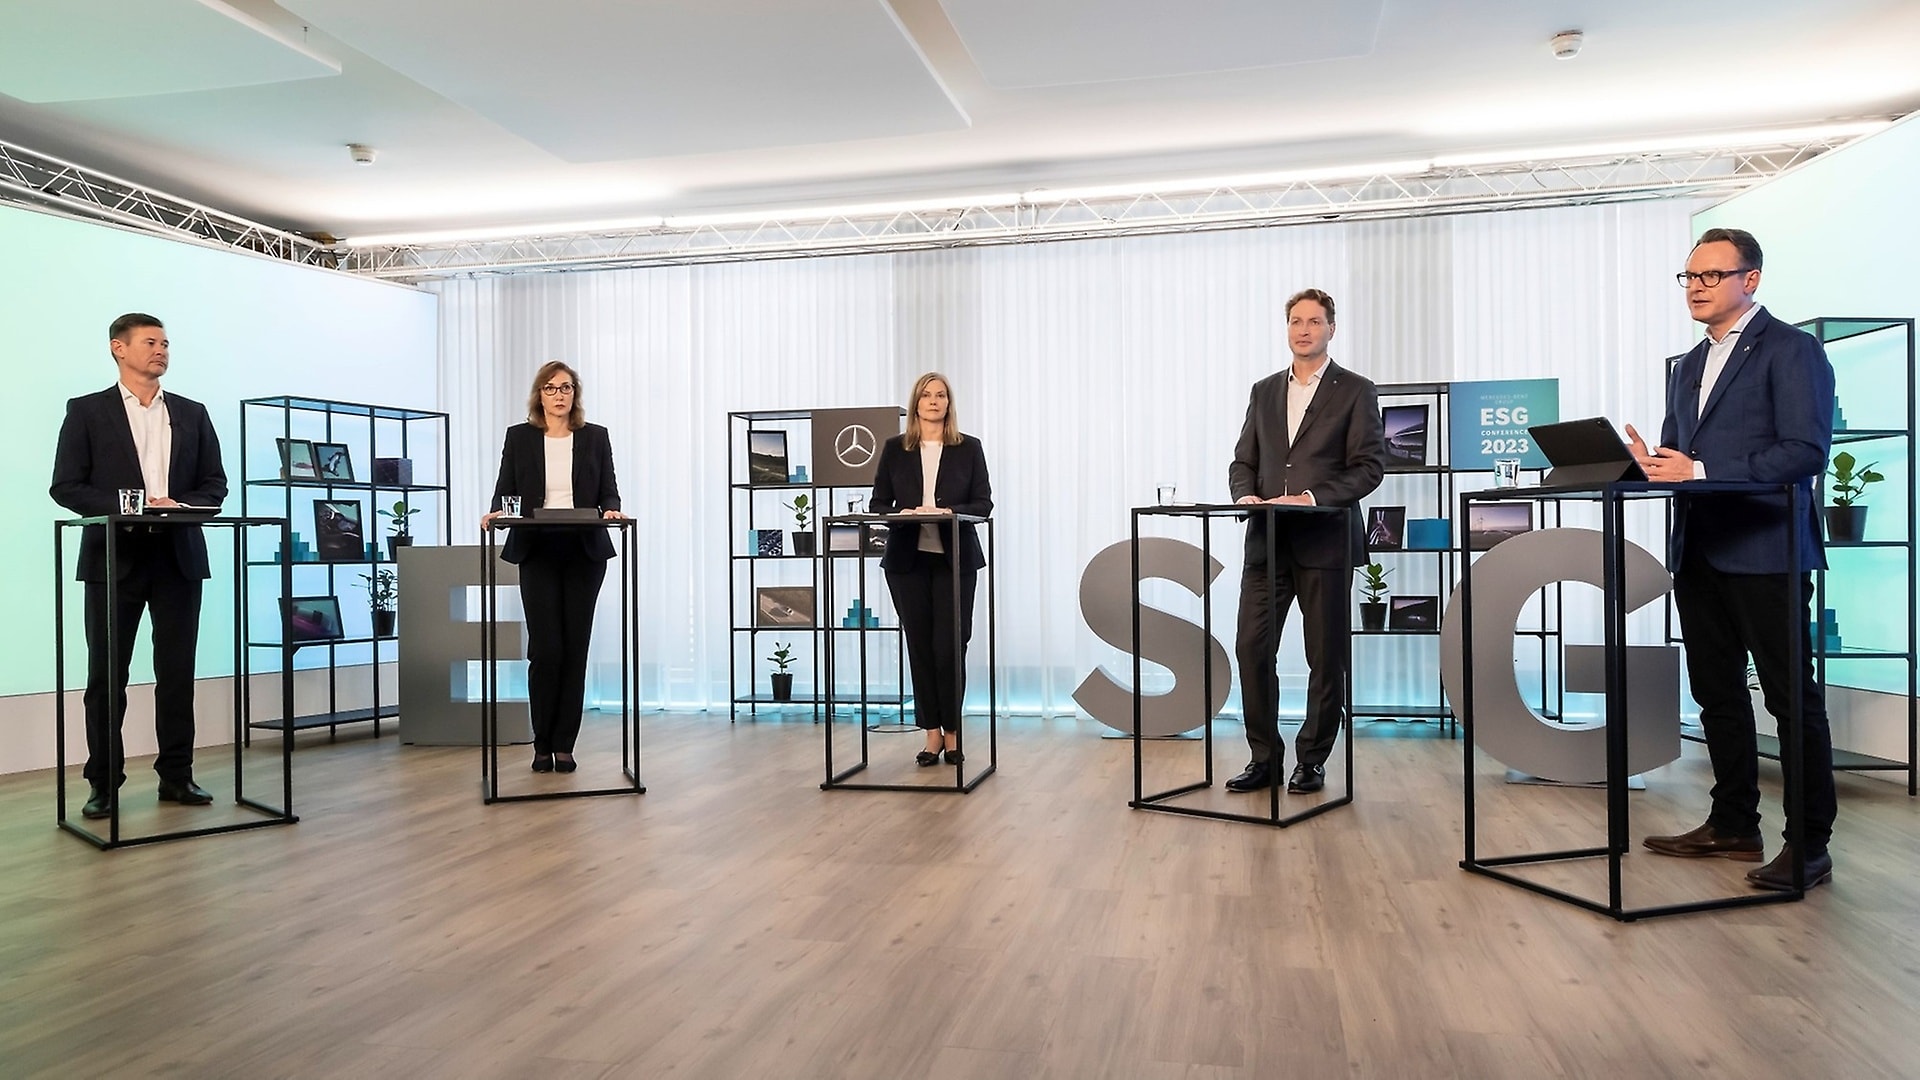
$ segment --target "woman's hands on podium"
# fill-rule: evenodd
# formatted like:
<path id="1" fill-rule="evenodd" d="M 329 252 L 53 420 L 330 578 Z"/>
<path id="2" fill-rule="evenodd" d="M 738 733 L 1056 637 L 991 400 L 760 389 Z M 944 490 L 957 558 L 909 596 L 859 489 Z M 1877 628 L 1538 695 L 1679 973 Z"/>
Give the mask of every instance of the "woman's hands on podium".
<path id="1" fill-rule="evenodd" d="M 605 520 L 623 520 L 628 516 L 618 510 L 603 510 L 602 518 Z"/>

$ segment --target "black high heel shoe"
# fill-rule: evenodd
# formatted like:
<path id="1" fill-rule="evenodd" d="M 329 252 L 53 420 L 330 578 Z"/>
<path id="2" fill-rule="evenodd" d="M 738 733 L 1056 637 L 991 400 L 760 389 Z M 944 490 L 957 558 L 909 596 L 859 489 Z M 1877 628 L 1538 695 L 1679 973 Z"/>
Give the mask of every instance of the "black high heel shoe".
<path id="1" fill-rule="evenodd" d="M 531 765 L 532 771 L 545 773 L 554 771 L 555 765 L 553 754 L 536 754 Z"/>
<path id="2" fill-rule="evenodd" d="M 946 749 L 944 753 L 946 763 L 950 765 L 961 765 L 964 761 L 964 756 L 962 752 L 957 749 Z"/>
<path id="3" fill-rule="evenodd" d="M 577 770 L 577 762 L 570 754 L 564 756 L 556 755 L 553 764 L 554 771 L 560 773 L 571 773 Z"/>
<path id="4" fill-rule="evenodd" d="M 916 762 L 921 767 L 930 767 L 940 764 L 940 753 L 936 751 L 924 750 L 916 754 Z"/>

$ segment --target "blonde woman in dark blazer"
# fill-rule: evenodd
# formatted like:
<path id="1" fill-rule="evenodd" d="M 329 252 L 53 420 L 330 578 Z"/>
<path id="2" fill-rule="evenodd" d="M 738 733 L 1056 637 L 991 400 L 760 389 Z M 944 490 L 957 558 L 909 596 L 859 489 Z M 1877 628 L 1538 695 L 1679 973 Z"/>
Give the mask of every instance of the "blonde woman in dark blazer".
<path id="1" fill-rule="evenodd" d="M 577 766 L 573 753 L 583 714 L 588 650 L 596 600 L 615 549 L 604 529 L 519 527 L 511 530 L 500 557 L 517 566 L 528 638 L 528 700 L 534 738 L 533 771 L 573 772 Z M 623 517 L 607 429 L 585 422 L 580 379 L 570 366 L 555 359 L 540 367 L 528 399 L 528 421 L 506 430 L 499 477 L 482 529 L 499 516 L 503 496 L 520 496 L 524 513 L 539 509 L 596 507 L 607 520 Z"/>
<path id="2" fill-rule="evenodd" d="M 964 695 L 965 651 L 970 637 L 978 571 L 987 564 L 973 524 L 952 522 L 954 513 L 987 517 L 993 506 L 988 471 L 980 441 L 960 431 L 947 378 L 931 371 L 918 378 L 909 397 L 910 420 L 905 434 L 887 440 L 880 453 L 870 505 L 874 513 L 926 514 L 927 523 L 891 526 L 882 564 L 901 624 L 911 672 L 917 725 L 925 731 L 926 745 L 916 758 L 921 767 L 939 764 L 943 750 L 948 764 L 959 764 L 963 758 L 956 744 Z M 954 576 L 959 573 L 960 639 L 955 642 Z"/>

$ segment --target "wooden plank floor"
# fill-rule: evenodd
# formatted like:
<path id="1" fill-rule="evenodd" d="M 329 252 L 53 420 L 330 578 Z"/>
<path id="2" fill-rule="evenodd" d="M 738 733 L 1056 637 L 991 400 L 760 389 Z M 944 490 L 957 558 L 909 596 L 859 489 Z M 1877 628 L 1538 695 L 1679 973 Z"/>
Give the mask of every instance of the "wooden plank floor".
<path id="1" fill-rule="evenodd" d="M 820 792 L 820 729 L 803 722 L 729 725 L 723 718 L 653 714 L 646 717 L 645 796 L 481 806 L 476 751 L 397 746 L 393 739 L 311 740 L 296 753 L 296 826 L 101 853 L 54 829 L 51 773 L 0 778 L 0 1076 L 9 1077 L 1031 1077 L 1863 1077 L 1920 1075 L 1919 806 L 1892 785 L 1843 776 L 1837 879 L 1805 902 L 1623 925 L 1461 870 L 1460 744 L 1375 724 L 1356 742 L 1357 803 L 1286 831 L 1129 810 L 1132 746 L 1081 720 L 1014 720 L 1003 730 L 1000 771 L 972 795 Z M 1597 843 L 1599 795 L 1498 783 L 1499 767 L 1483 761 L 1480 844 L 1487 853 Z M 1684 829 L 1702 819 L 1708 773 L 1697 746 L 1635 796 L 1635 833 Z M 1629 857 L 1630 903 L 1742 892 L 1742 864 Z M 149 773 L 137 767 L 126 790 L 131 828 L 210 820 L 232 809 L 154 808 Z M 877 779 L 913 778 L 918 734 L 873 735 Z M 1200 743 L 1150 745 L 1155 778 L 1198 777 Z M 574 778 L 534 777 L 514 749 L 509 784 L 600 783 L 613 764 L 602 750 Z M 1222 725 L 1215 757 L 1223 780 L 1244 761 L 1237 727 Z M 1592 867 L 1543 870 L 1598 889 Z M 200 772 L 210 789 L 230 781 L 209 755 Z M 256 749 L 249 776 L 278 764 Z"/>

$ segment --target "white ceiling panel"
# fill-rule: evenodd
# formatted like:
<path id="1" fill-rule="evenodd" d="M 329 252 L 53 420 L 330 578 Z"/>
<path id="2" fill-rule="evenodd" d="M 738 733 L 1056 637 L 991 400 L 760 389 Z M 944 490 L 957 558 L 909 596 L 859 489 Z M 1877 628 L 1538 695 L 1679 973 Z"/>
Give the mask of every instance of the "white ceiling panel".
<path id="1" fill-rule="evenodd" d="M 938 0 L 988 83 L 1001 88 L 1026 88 L 1180 76 L 1363 56 L 1372 51 L 1385 0 L 1061 0 Z"/>
<path id="2" fill-rule="evenodd" d="M 710 0 L 701 4 L 610 3 L 603 0 L 407 0 L 285 0 L 284 5 L 340 41 L 570 162 L 602 162 L 898 136 L 965 128 L 966 120 L 883 0 Z"/>
<path id="3" fill-rule="evenodd" d="M 241 87 L 337 75 L 340 65 L 217 0 L 0 0 L 0 93 L 30 103 L 89 101 Z"/>

